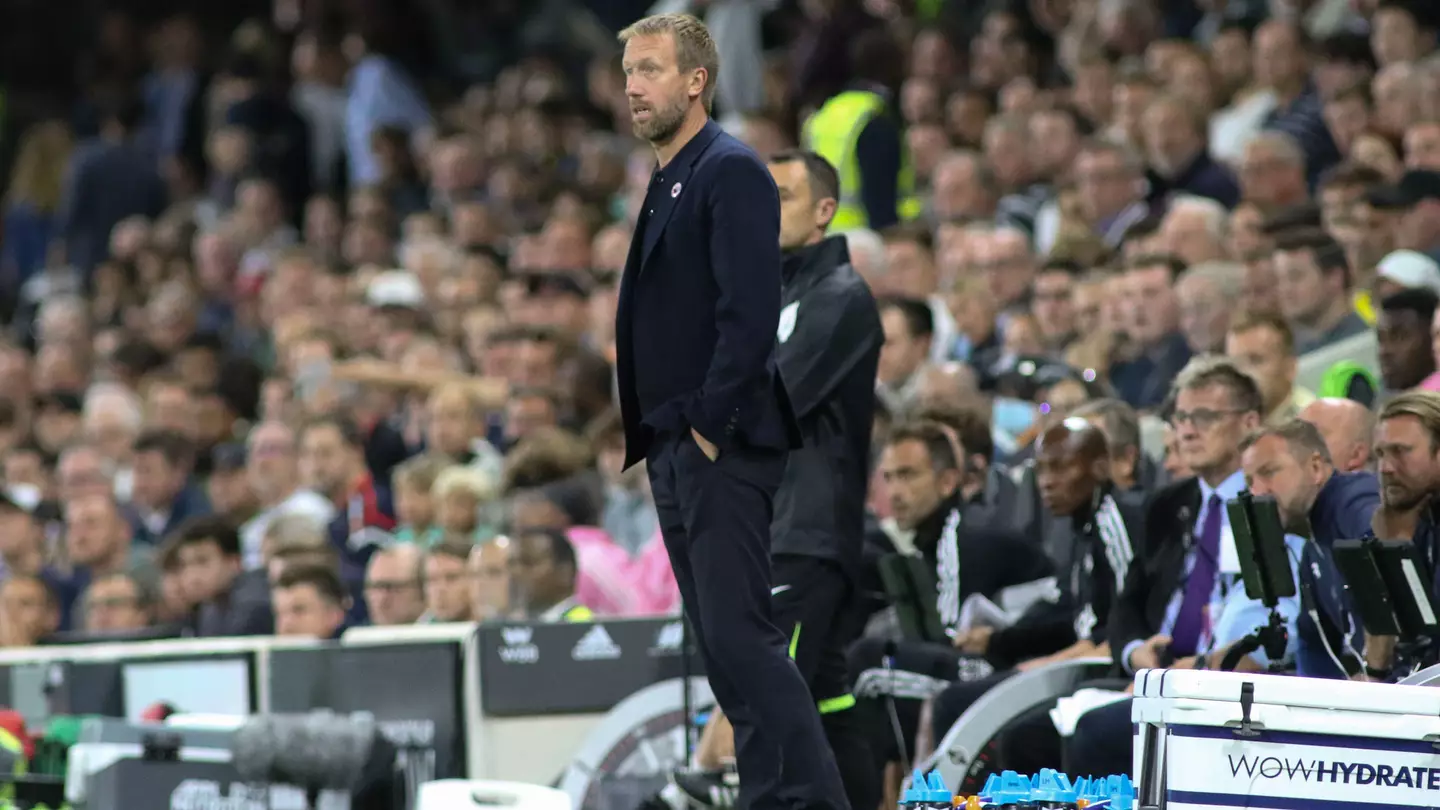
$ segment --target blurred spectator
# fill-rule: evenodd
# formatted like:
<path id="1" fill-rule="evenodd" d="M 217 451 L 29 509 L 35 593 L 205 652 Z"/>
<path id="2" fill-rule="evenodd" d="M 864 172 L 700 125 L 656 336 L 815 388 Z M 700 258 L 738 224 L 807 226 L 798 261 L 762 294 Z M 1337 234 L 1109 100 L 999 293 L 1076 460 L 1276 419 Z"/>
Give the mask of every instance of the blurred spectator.
<path id="1" fill-rule="evenodd" d="M 269 524 L 281 516 L 302 515 L 323 526 L 329 524 L 336 514 L 335 506 L 318 493 L 301 487 L 295 433 L 283 423 L 272 421 L 257 426 L 249 435 L 246 456 L 247 479 L 261 511 L 241 526 L 240 533 L 245 564 L 248 569 L 260 566 L 262 542 Z"/>
<path id="2" fill-rule="evenodd" d="M 133 530 L 113 495 L 103 494 L 88 494 L 66 501 L 65 506 L 65 535 L 67 558 L 73 568 L 71 587 L 75 593 L 83 592 L 96 577 L 116 573 L 129 573 L 148 585 L 156 581 L 158 575 L 152 565 L 153 549 L 135 543 Z"/>
<path id="3" fill-rule="evenodd" d="M 1437 305 L 1437 294 L 1425 289 L 1412 289 L 1398 292 L 1384 299 L 1375 329 L 1378 344 L 1380 375 L 1387 390 L 1398 393 L 1419 386 L 1436 371 L 1436 361 L 1432 346 L 1432 326 Z"/>
<path id="4" fill-rule="evenodd" d="M 150 626 L 153 618 L 153 598 L 135 578 L 125 573 L 115 573 L 93 580 L 81 598 L 83 613 L 83 629 L 89 634 L 99 635 L 132 633 Z"/>
<path id="5" fill-rule="evenodd" d="M 3 217 L 4 242 L 0 252 L 0 272 L 8 289 L 17 290 L 48 263 L 51 242 L 55 234 L 55 217 L 60 206 L 65 172 L 72 151 L 72 139 L 69 129 L 61 122 L 49 121 L 35 125 L 22 136 L 6 193 Z"/>
<path id="6" fill-rule="evenodd" d="M 33 576 L 15 575 L 6 578 L 0 585 L 0 644 L 8 648 L 32 646 L 59 628 L 60 611 L 57 596 L 43 580 Z"/>
<path id="7" fill-rule="evenodd" d="M 1352 306 L 1350 292 L 1350 270 L 1344 251 L 1334 240 L 1322 233 L 1303 231 L 1285 236 L 1279 243 L 1275 254 L 1277 289 L 1281 309 L 1296 336 L 1296 353 L 1302 355 L 1367 330 L 1367 326 Z"/>
<path id="8" fill-rule="evenodd" d="M 576 593 L 577 561 L 574 548 L 562 532 L 554 529 L 530 529 L 517 532 L 510 545 L 508 566 L 517 608 L 524 617 L 545 622 L 561 622 L 586 621 L 593 617 L 592 611 L 577 600 Z"/>
<path id="9" fill-rule="evenodd" d="M 276 634 L 283 637 L 297 637 L 315 639 L 337 639 L 344 630 L 348 596 L 338 576 L 332 568 L 316 565 L 295 565 L 284 570 L 273 585 L 272 598 Z"/>
<path id="10" fill-rule="evenodd" d="M 391 38 L 394 32 L 385 30 L 378 20 L 368 20 L 365 29 L 354 34 L 359 50 L 350 77 L 345 117 L 346 151 L 352 188 L 370 185 L 380 181 L 380 168 L 371 151 L 371 139 L 378 128 L 388 126 L 398 127 L 417 135 L 430 132 L 433 125 L 428 105 L 399 61 Z"/>
<path id="11" fill-rule="evenodd" d="M 1125 292 L 1126 334 L 1130 340 L 1127 350 L 1129 358 L 1116 363 L 1110 370 L 1110 381 L 1121 398 L 1136 408 L 1151 408 L 1162 402 L 1168 393 L 1170 381 L 1189 360 L 1192 352 L 1180 330 L 1179 301 L 1174 290 L 1177 278 L 1183 268 L 1179 260 L 1170 256 L 1155 255 L 1139 257 L 1131 263 L 1124 276 Z"/>
<path id="12" fill-rule="evenodd" d="M 1297 366 L 1293 334 L 1284 319 L 1272 314 L 1258 314 L 1232 321 L 1224 341 L 1224 354 L 1242 371 L 1250 375 L 1256 382 L 1262 397 L 1266 424 L 1277 425 L 1292 420 L 1315 399 L 1314 394 L 1296 386 Z"/>
<path id="13" fill-rule="evenodd" d="M 426 553 L 424 561 L 424 592 L 425 612 L 418 620 L 424 623 L 435 623 L 469 621 L 474 618 L 472 613 L 473 603 L 471 590 L 467 583 L 469 561 L 473 544 L 463 535 L 455 539 L 448 539 L 433 547 Z"/>
<path id="14" fill-rule="evenodd" d="M 133 469 L 132 502 L 135 508 L 133 523 L 137 542 L 156 545 L 189 518 L 209 514 L 210 506 L 201 490 L 190 482 L 193 458 L 189 442 L 179 434 L 172 431 L 152 431 L 141 435 L 133 443 Z"/>
<path id="15" fill-rule="evenodd" d="M 1321 434 L 1337 470 L 1341 472 L 1354 472 L 1371 469 L 1373 465 L 1373 443 L 1375 428 L 1375 415 L 1361 404 L 1349 399 L 1317 399 L 1300 411 L 1299 418 L 1314 424 Z"/>
<path id="16" fill-rule="evenodd" d="M 206 495 L 215 513 L 238 525 L 243 525 L 258 512 L 259 507 L 254 494 L 250 487 L 246 464 L 246 450 L 242 444 L 229 443 L 216 446 L 212 452 L 210 474 L 206 482 Z"/>
<path id="17" fill-rule="evenodd" d="M 395 468 L 392 477 L 396 524 L 394 539 L 400 543 L 417 543 L 426 549 L 434 545 L 441 539 L 442 532 L 436 524 L 436 502 L 434 494 L 435 484 L 439 476 L 450 465 L 448 460 L 436 454 L 425 454 L 409 459 Z"/>
<path id="18" fill-rule="evenodd" d="M 480 622 L 508 618 L 511 610 L 511 587 L 508 565 L 510 541 L 507 536 L 499 536 L 492 542 L 472 547 L 466 570 L 471 579 L 471 602 L 472 616 Z"/>
<path id="19" fill-rule="evenodd" d="M 419 621 L 426 611 L 426 552 L 421 547 L 411 544 L 401 544 L 378 550 L 370 559 L 366 572 L 364 592 L 370 622 L 376 626 L 410 625 Z"/>
<path id="20" fill-rule="evenodd" d="M 389 532 L 394 526 L 389 489 L 375 482 L 365 466 L 363 438 L 355 425 L 344 417 L 328 416 L 315 419 L 306 424 L 300 434 L 300 455 L 298 469 L 300 480 L 308 489 L 329 499 L 334 517 L 328 525 L 329 542 L 340 552 L 342 580 L 355 588 L 363 581 L 365 566 L 374 550 L 387 544 L 391 538 Z"/>
<path id="21" fill-rule="evenodd" d="M 264 572 L 243 570 L 239 537 L 233 527 L 222 519 L 197 517 L 183 523 L 174 535 L 174 546 L 186 599 L 197 606 L 195 630 L 199 637 L 261 635 L 273 633 L 274 621 L 271 611 L 269 587 Z"/>
<path id="22" fill-rule="evenodd" d="M 165 206 L 166 188 L 158 173 L 153 156 L 135 141 L 135 133 L 141 121 L 142 108 L 133 98 L 123 95 L 108 102 L 103 109 L 99 137 L 80 143 L 70 167 L 55 224 L 55 233 L 64 240 L 66 260 L 86 278 L 110 254 L 112 229 L 126 217 L 141 216 L 152 218 L 159 215 Z"/>

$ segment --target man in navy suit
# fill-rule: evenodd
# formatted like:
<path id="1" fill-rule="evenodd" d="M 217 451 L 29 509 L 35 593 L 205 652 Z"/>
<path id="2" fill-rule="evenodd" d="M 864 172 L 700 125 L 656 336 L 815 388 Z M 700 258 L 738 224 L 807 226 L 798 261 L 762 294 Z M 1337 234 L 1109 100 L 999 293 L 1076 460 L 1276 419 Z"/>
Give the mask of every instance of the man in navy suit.
<path id="1" fill-rule="evenodd" d="M 689 15 L 659 15 L 640 20 L 619 34 L 625 46 L 623 63 L 634 131 L 654 146 L 658 160 L 638 221 L 621 284 L 616 326 L 617 370 L 626 441 L 626 467 L 646 460 L 662 532 L 715 697 L 734 725 L 740 808 L 848 808 L 839 774 L 823 733 L 815 701 L 787 653 L 787 641 L 771 617 L 770 524 L 789 449 L 800 446 L 801 436 L 774 361 L 781 295 L 780 210 L 777 188 L 763 160 L 708 119 L 719 59 L 712 39 L 702 23 Z"/>

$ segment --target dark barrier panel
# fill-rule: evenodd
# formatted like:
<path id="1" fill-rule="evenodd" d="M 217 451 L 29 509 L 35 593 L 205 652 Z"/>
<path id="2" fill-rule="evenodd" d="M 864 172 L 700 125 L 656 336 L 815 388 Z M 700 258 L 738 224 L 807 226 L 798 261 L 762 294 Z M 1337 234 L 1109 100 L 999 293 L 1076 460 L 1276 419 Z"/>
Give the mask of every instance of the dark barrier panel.
<path id="1" fill-rule="evenodd" d="M 233 766 L 228 763 L 181 762 L 151 762 L 136 760 L 122 760 L 94 775 L 89 788 L 87 807 L 96 810 L 135 810 L 139 808 L 171 808 L 175 810 L 199 810 L 210 807 L 223 807 L 247 810 L 268 807 L 271 792 L 266 786 L 250 785 L 241 781 Z"/>
<path id="2" fill-rule="evenodd" d="M 682 676 L 681 644 L 684 634 L 679 618 L 617 620 L 588 623 L 482 625 L 480 629 L 480 664 L 482 709 L 486 715 L 504 717 L 550 714 L 605 713 L 625 698 L 654 683 Z M 704 674 L 698 656 L 691 655 L 692 675 Z"/>
<path id="3" fill-rule="evenodd" d="M 270 656 L 271 710 L 276 713 L 300 713 L 326 707 L 340 714 L 368 712 L 376 718 L 385 737 L 401 749 L 401 763 L 411 788 L 431 779 L 466 778 L 466 764 L 461 677 L 463 663 L 460 643 L 445 642 L 347 647 L 331 646 L 311 649 L 273 650 Z"/>

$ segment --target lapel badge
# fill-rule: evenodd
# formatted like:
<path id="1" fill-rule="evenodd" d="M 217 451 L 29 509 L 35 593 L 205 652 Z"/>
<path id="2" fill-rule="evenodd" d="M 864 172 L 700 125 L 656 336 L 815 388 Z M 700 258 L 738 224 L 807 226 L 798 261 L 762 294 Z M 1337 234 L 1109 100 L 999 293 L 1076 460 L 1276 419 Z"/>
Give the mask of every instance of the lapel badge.
<path id="1" fill-rule="evenodd" d="M 677 182 L 672 186 L 671 193 L 672 198 L 678 198 L 682 188 L 681 184 Z"/>

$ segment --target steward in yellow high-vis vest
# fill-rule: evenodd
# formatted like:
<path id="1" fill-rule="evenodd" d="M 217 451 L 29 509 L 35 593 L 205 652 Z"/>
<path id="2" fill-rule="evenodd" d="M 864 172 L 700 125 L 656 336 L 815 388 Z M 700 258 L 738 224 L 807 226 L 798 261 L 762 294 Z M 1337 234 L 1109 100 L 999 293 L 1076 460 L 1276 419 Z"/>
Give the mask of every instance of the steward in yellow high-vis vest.
<path id="1" fill-rule="evenodd" d="M 876 228 L 862 198 L 862 173 L 858 155 L 858 146 L 862 132 L 877 116 L 886 115 L 889 102 L 883 94 L 871 90 L 850 89 L 833 96 L 807 120 L 803 128 L 802 139 L 807 150 L 815 152 L 836 168 L 840 179 L 840 193 L 836 212 L 830 226 L 831 232 L 867 227 Z M 901 222 L 918 218 L 923 209 L 920 199 L 915 196 L 915 172 L 901 133 L 900 138 L 900 168 L 896 179 L 896 215 Z M 891 223 L 880 223 L 881 229 Z"/>

